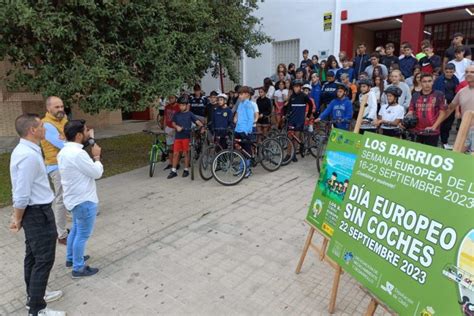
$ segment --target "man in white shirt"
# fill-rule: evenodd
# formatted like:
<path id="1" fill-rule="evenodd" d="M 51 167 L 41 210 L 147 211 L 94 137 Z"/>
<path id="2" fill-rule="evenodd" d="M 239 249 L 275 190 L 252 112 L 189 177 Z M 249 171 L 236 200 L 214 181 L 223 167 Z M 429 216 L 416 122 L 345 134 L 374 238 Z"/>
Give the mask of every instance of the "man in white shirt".
<path id="1" fill-rule="evenodd" d="M 61 291 L 49 292 L 49 298 L 45 297 L 47 285 L 51 269 L 54 265 L 57 233 L 54 214 L 51 206 L 54 196 L 49 183 L 39 143 L 45 136 L 45 129 L 37 114 L 25 114 L 18 117 L 15 122 L 15 128 L 21 138 L 11 155 L 10 168 L 14 209 L 10 226 L 10 231 L 17 232 L 23 227 L 25 234 L 26 253 L 24 263 L 24 270 L 27 295 L 27 306 L 30 315 L 65 315 L 65 312 L 53 311 L 46 308 L 46 299 L 50 301 L 58 299 L 63 295 Z"/>
<path id="2" fill-rule="evenodd" d="M 103 173 L 103 166 L 100 161 L 101 149 L 93 139 L 93 130 L 89 130 L 83 120 L 74 120 L 69 122 L 65 126 L 64 131 L 67 142 L 58 155 L 58 163 L 63 189 L 63 197 L 66 208 L 72 212 L 73 218 L 72 228 L 68 237 L 67 243 L 66 266 L 72 268 L 72 278 L 80 278 L 90 276 L 96 274 L 100 269 L 90 267 L 84 263 L 90 258 L 84 255 L 86 243 L 92 233 L 97 215 L 98 199 L 95 180 L 100 178 Z M 85 144 L 89 144 L 93 145 L 91 149 L 93 160 L 83 148 Z"/>

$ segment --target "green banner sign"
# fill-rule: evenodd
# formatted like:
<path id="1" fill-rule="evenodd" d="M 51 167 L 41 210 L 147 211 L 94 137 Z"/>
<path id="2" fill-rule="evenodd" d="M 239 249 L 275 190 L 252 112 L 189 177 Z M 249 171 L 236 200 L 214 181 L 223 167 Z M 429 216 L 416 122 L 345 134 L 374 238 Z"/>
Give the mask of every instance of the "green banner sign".
<path id="1" fill-rule="evenodd" d="M 338 215 L 341 211 L 341 206 L 350 182 L 354 165 L 356 161 L 358 149 L 360 146 L 361 135 L 337 129 L 333 129 L 329 137 L 326 152 L 325 158 L 322 165 L 320 176 L 316 185 L 307 215 L 307 221 L 328 237 L 331 237 L 337 224 L 337 219 Z"/>
<path id="2" fill-rule="evenodd" d="M 341 212 L 337 218 L 337 225 L 329 246 L 328 255 L 372 293 L 400 315 L 473 315 L 474 311 L 474 157 L 371 133 L 366 133 L 363 138 L 349 187 L 346 193 Z"/>

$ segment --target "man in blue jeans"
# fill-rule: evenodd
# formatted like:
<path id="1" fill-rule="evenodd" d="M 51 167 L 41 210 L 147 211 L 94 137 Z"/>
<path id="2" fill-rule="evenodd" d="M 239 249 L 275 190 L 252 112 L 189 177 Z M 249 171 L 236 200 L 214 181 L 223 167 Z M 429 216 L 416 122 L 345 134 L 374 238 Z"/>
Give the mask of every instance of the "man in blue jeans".
<path id="1" fill-rule="evenodd" d="M 64 131 L 67 142 L 58 154 L 58 162 L 61 181 L 63 188 L 63 196 L 65 205 L 68 210 L 72 211 L 73 219 L 72 228 L 68 237 L 67 244 L 66 267 L 72 267 L 72 278 L 78 278 L 90 276 L 96 274 L 100 269 L 90 267 L 84 263 L 90 258 L 84 255 L 86 243 L 92 233 L 97 213 L 98 199 L 95 180 L 100 178 L 103 173 L 103 166 L 100 161 L 101 149 L 95 142 L 93 138 L 93 130 L 89 130 L 83 120 L 74 120 L 68 122 L 65 126 Z M 82 149 L 88 145 L 92 145 L 91 151 L 93 159 Z"/>

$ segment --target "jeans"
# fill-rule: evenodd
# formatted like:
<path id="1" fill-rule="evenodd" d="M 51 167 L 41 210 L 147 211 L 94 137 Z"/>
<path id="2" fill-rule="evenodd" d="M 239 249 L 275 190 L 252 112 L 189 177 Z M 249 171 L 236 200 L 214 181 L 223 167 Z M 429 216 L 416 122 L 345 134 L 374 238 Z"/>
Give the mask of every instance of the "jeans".
<path id="1" fill-rule="evenodd" d="M 66 261 L 73 261 L 73 271 L 80 271 L 85 266 L 84 259 L 84 255 L 86 243 L 92 233 L 96 218 L 98 205 L 92 202 L 86 201 L 74 207 L 72 211 L 73 218 L 72 219 L 72 228 L 67 240 L 67 248 Z"/>

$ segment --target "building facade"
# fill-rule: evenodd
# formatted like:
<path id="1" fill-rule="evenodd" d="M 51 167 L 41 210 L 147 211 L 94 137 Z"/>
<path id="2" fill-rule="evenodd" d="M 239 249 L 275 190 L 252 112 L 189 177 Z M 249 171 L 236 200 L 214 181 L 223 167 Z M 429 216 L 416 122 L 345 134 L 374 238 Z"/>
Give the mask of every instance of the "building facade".
<path id="1" fill-rule="evenodd" d="M 259 3 L 259 9 L 254 13 L 262 19 L 262 30 L 273 38 L 273 42 L 259 47 L 261 58 L 249 59 L 243 53 L 239 62 L 240 84 L 249 85 L 254 87 L 261 86 L 264 78 L 274 74 L 278 63 L 292 63 L 299 64 L 302 58 L 302 49 L 308 49 L 310 55 L 317 54 L 320 61 L 331 55 L 337 55 L 341 51 L 345 51 L 349 57 L 353 57 L 357 43 L 364 42 L 371 52 L 377 46 L 392 41 L 398 50 L 400 42 L 409 41 L 418 53 L 421 40 L 428 38 L 433 42 L 437 54 L 442 55 L 451 42 L 452 36 L 456 31 L 464 33 L 466 43 L 474 49 L 474 2 L 470 0 L 421 0 L 403 1 L 381 0 L 267 0 Z M 221 80 L 207 75 L 202 80 L 204 91 L 221 90 Z M 234 83 L 224 84 L 224 90 L 229 91 Z"/>
<path id="2" fill-rule="evenodd" d="M 35 113 L 42 116 L 45 112 L 45 104 L 44 99 L 41 95 L 23 91 L 8 91 L 5 80 L 0 80 L 0 152 L 7 148 L 11 148 L 16 142 L 17 136 L 14 125 L 16 117 L 24 113 Z M 119 124 L 123 121 L 121 111 L 102 111 L 95 115 L 90 115 L 73 106 L 72 114 L 75 119 L 83 119 L 87 120 L 89 126 L 99 128 L 115 124 Z M 10 64 L 4 61 L 0 61 L 0 78 L 5 78 Z"/>

